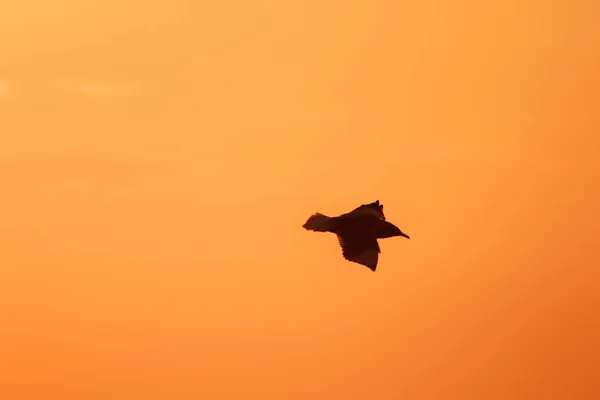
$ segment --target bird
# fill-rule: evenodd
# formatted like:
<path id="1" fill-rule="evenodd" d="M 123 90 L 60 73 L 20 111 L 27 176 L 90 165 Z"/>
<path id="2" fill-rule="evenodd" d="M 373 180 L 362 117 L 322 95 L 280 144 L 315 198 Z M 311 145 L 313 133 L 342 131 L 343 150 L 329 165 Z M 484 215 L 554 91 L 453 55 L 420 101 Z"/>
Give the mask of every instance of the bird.
<path id="1" fill-rule="evenodd" d="M 393 224 L 387 221 L 383 211 L 383 205 L 377 199 L 375 202 L 364 204 L 347 213 L 334 217 L 330 217 L 318 212 L 309 217 L 302 227 L 307 230 L 318 232 L 327 232 L 336 234 L 344 259 L 367 267 L 375 273 L 377 267 L 379 255 L 381 251 L 377 239 L 389 238 L 399 236 L 410 239 L 410 237 Z"/>

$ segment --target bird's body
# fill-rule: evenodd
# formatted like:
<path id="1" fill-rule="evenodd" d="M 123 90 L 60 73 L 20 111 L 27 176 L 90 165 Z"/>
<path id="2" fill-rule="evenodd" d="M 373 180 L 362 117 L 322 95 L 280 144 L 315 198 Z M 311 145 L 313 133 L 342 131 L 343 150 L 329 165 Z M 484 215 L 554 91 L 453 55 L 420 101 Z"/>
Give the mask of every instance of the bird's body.
<path id="1" fill-rule="evenodd" d="M 375 272 L 377 266 L 380 250 L 377 239 L 399 236 L 410 238 L 394 225 L 386 221 L 383 211 L 383 205 L 377 202 L 362 205 L 351 212 L 335 217 L 329 217 L 319 213 L 312 215 L 303 226 L 305 229 L 320 232 L 328 232 L 336 234 L 341 247 L 343 256 L 346 260 L 366 266 Z"/>

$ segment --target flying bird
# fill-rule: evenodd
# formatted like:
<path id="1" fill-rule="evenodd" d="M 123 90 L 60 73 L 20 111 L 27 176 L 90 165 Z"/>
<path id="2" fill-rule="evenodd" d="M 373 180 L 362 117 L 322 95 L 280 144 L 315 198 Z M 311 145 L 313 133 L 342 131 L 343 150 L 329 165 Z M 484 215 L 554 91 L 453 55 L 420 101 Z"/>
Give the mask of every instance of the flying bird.
<path id="1" fill-rule="evenodd" d="M 342 254 L 345 259 L 365 266 L 375 272 L 377 266 L 380 249 L 377 239 L 401 236 L 410 239 L 410 237 L 393 224 L 387 221 L 383 212 L 383 205 L 378 200 L 372 203 L 362 205 L 348 213 L 335 217 L 329 217 L 320 213 L 313 214 L 302 227 L 306 229 L 318 232 L 328 232 L 336 234 L 339 243 L 342 249 Z"/>

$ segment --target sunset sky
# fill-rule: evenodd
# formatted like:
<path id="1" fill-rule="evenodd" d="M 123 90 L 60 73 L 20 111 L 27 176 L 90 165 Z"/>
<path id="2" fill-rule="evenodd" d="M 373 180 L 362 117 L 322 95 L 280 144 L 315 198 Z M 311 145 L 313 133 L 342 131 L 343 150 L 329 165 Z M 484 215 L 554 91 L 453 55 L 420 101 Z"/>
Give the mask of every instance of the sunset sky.
<path id="1" fill-rule="evenodd" d="M 600 89 L 600 2 L 594 0 L 522 1 L 430 0 L 396 1 L 312 0 L 196 1 L 168 0 L 0 0 L 0 399 L 5 400 L 538 400 L 591 400 L 600 399 Z M 387 218 L 412 237 L 384 239 L 377 273 L 343 259 L 335 235 L 308 232 L 300 227 L 314 211 L 334 216 L 378 199 L 384 204 Z"/>

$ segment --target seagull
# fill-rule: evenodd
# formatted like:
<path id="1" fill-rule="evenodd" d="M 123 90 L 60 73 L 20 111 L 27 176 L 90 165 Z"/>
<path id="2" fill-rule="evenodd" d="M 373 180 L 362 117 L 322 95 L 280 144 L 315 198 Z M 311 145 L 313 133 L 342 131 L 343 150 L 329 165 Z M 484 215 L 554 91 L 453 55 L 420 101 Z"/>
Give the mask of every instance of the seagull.
<path id="1" fill-rule="evenodd" d="M 320 213 L 313 214 L 302 227 L 308 230 L 319 232 L 328 232 L 336 234 L 344 258 L 348 261 L 357 263 L 366 266 L 374 272 L 376 271 L 380 250 L 377 239 L 401 236 L 410 239 L 410 237 L 393 224 L 387 221 L 383 212 L 383 205 L 378 200 L 372 203 L 362 205 L 348 213 L 335 217 L 329 217 Z"/>

